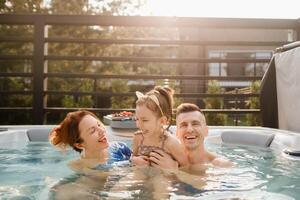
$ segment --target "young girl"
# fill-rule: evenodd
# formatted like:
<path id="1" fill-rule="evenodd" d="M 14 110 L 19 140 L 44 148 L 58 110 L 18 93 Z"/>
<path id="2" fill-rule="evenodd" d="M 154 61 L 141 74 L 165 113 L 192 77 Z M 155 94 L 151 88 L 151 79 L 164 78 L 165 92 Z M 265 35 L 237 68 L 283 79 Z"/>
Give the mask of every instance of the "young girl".
<path id="1" fill-rule="evenodd" d="M 135 134 L 133 138 L 132 151 L 132 155 L 131 160 L 134 164 L 139 165 L 151 165 L 149 158 L 149 154 L 154 150 L 158 149 L 162 150 L 171 155 L 174 159 L 178 161 L 179 165 L 182 166 L 189 164 L 187 158 L 185 155 L 184 150 L 182 146 L 175 136 L 172 135 L 168 130 L 171 122 L 172 116 L 172 106 L 173 102 L 172 95 L 172 90 L 169 88 L 165 88 L 158 86 L 152 90 L 145 94 L 145 95 L 139 92 L 135 92 L 138 98 L 136 102 L 136 122 L 139 129 Z"/>
<path id="2" fill-rule="evenodd" d="M 111 190 L 114 193 L 118 193 L 123 196 L 126 191 L 126 186 L 130 185 L 138 191 L 145 192 L 145 188 L 149 189 L 148 193 L 153 195 L 152 199 L 169 199 L 170 187 L 170 181 L 161 170 L 148 166 L 152 164 L 149 158 L 151 152 L 159 149 L 169 154 L 182 166 L 186 165 L 188 161 L 184 153 L 183 148 L 179 142 L 168 130 L 169 124 L 170 124 L 172 116 L 172 91 L 158 86 L 144 95 L 140 92 L 136 92 L 138 99 L 136 102 L 136 122 L 139 129 L 134 135 L 133 140 L 131 162 L 136 165 L 133 171 L 124 178 L 118 181 Z"/>

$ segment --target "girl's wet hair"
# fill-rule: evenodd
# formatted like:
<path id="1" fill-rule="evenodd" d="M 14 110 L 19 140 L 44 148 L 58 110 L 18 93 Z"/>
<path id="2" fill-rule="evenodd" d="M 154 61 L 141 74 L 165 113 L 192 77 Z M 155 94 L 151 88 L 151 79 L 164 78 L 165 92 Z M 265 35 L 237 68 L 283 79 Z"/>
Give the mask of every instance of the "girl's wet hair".
<path id="1" fill-rule="evenodd" d="M 71 146 L 75 151 L 79 152 L 83 151 L 82 150 L 78 148 L 73 144 L 77 143 L 81 143 L 84 141 L 83 140 L 80 136 L 79 128 L 79 124 L 83 118 L 87 115 L 91 115 L 92 116 L 96 119 L 98 119 L 98 117 L 94 114 L 88 111 L 84 110 L 79 110 L 81 111 L 76 111 L 68 113 L 64 120 L 56 127 L 50 132 L 49 139 L 50 143 L 62 149 L 66 149 L 67 146 Z"/>
<path id="2" fill-rule="evenodd" d="M 136 103 L 137 107 L 139 105 L 146 105 L 146 107 L 152 111 L 159 117 L 165 116 L 167 118 L 169 125 L 171 122 L 172 118 L 173 98 L 173 91 L 172 89 L 168 87 L 156 86 L 154 89 L 148 92 L 137 100 Z M 159 105 L 157 105 L 153 99 L 154 98 L 149 98 L 154 95 L 155 95 L 159 103 Z"/>

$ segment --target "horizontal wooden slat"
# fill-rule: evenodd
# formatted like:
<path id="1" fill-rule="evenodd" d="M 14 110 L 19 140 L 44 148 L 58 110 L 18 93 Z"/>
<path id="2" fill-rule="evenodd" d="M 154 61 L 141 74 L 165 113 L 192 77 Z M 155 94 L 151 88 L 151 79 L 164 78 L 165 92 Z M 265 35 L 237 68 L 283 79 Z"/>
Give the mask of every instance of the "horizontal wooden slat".
<path id="1" fill-rule="evenodd" d="M 31 107 L 0 107 L 0 111 L 31 111 L 34 109 Z"/>
<path id="2" fill-rule="evenodd" d="M 236 18 L 209 18 L 201 17 L 203 18 L 189 17 L 166 17 L 144 16 L 111 16 L 89 15 L 58 15 L 36 14 L 0 14 L 0 24 L 33 24 L 38 21 L 51 25 L 91 25 L 114 26 L 158 27 L 185 27 L 228 28 L 253 29 L 296 29 L 299 25 L 296 19 L 256 19 L 246 18 L 242 19 Z"/>
<path id="3" fill-rule="evenodd" d="M 53 55 L 52 55 L 45 56 L 45 59 L 50 60 L 57 60 L 82 61 L 100 61 L 121 62 L 145 62 L 166 63 L 267 63 L 271 60 L 269 59 L 248 59 L 234 58 L 230 59 L 212 58 L 172 58 L 150 57 L 111 57 L 89 56 L 65 56 Z"/>
<path id="4" fill-rule="evenodd" d="M 1 36 L 0 38 L 0 42 L 32 42 L 33 40 L 33 38 L 29 37 L 19 37 L 15 36 L 7 37 Z"/>
<path id="5" fill-rule="evenodd" d="M 33 73 L 19 72 L 0 72 L 0 77 L 33 77 Z"/>
<path id="6" fill-rule="evenodd" d="M 94 112 L 105 113 L 111 113 L 118 112 L 126 110 L 126 111 L 130 111 L 134 112 L 135 110 L 136 109 L 128 108 L 119 109 L 101 108 L 70 108 L 52 107 L 48 107 L 44 109 L 44 110 L 49 113 L 49 112 L 54 113 L 52 112 L 57 112 L 61 113 L 62 112 L 66 112 L 75 111 L 81 109 L 89 110 Z M 258 113 L 261 111 L 258 109 L 203 109 L 201 110 L 205 113 L 214 113 L 233 114 L 241 114 L 254 113 Z M 0 107 L 0 111 L 29 111 L 33 110 L 32 107 Z"/>
<path id="7" fill-rule="evenodd" d="M 75 43 L 94 44 L 92 43 L 99 44 L 107 45 L 114 44 L 122 44 L 155 45 L 176 45 L 199 46 L 271 46 L 276 47 L 289 44 L 289 42 L 267 41 L 209 41 L 187 40 L 149 40 L 145 39 L 145 40 L 140 39 L 134 40 L 136 39 L 92 39 L 70 38 L 57 38 L 45 38 L 44 41 L 50 43 Z M 26 42 L 28 43 L 33 42 L 33 38 L 29 37 L 14 37 L 16 36 L 8 37 L 4 37 L 0 37 L 0 42 Z"/>
<path id="8" fill-rule="evenodd" d="M 0 91 L 0 95 L 33 95 L 33 91 L 29 90 L 30 91 Z"/>
<path id="9" fill-rule="evenodd" d="M 50 95 L 81 95 L 79 96 L 92 95 L 92 96 L 96 95 L 100 97 L 104 97 L 121 96 L 135 96 L 135 92 L 122 93 L 104 92 L 88 92 L 68 91 L 51 91 L 47 90 L 49 91 L 45 91 L 45 94 Z M 175 97 L 182 97 L 197 98 L 216 97 L 221 97 L 230 98 L 230 97 L 234 98 L 259 97 L 259 93 L 241 94 L 227 94 L 221 93 L 217 94 L 199 93 L 182 93 L 180 94 L 174 94 Z"/>
<path id="10" fill-rule="evenodd" d="M 105 113 L 111 113 L 118 112 L 126 110 L 127 111 L 135 112 L 135 109 L 129 108 L 118 109 L 100 108 L 68 108 L 52 107 L 48 107 L 44 109 L 46 110 L 44 111 L 51 112 L 59 112 L 63 111 L 66 112 L 73 111 L 81 109 L 89 110 L 94 112 Z M 200 109 L 205 113 L 214 113 L 233 114 L 237 114 L 258 113 L 260 112 L 260 109 Z"/>
<path id="11" fill-rule="evenodd" d="M 0 60 L 32 60 L 33 56 L 31 55 L 0 55 Z"/>
<path id="12" fill-rule="evenodd" d="M 259 80 L 263 77 L 259 76 L 213 76 L 191 75 L 116 75 L 107 75 L 91 73 L 46 73 L 45 76 L 51 78 L 80 78 L 101 79 L 122 79 L 137 80 L 141 79 L 148 80 L 165 79 L 184 80 L 221 80 L 236 81 L 255 80 Z"/>
<path id="13" fill-rule="evenodd" d="M 46 37 L 45 42 L 62 43 L 78 43 L 93 44 L 91 43 L 107 45 L 114 44 L 136 44 L 143 45 L 141 44 L 150 45 L 187 45 L 191 46 L 195 45 L 199 46 L 203 45 L 208 46 L 217 46 L 215 45 L 222 46 L 272 46 L 276 47 L 281 46 L 287 44 L 287 42 L 270 41 L 209 41 L 187 40 L 148 40 L 136 39 L 138 40 L 132 39 L 92 39 L 70 38 L 47 38 Z"/>

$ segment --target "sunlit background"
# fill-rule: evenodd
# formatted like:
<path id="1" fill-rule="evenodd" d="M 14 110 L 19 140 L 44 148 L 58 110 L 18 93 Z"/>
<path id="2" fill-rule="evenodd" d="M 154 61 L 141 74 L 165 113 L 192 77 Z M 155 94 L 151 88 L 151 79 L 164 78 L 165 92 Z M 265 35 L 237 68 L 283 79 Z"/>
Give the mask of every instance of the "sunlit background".
<path id="1" fill-rule="evenodd" d="M 287 0 L 283 1 L 265 0 L 136 0 L 136 4 L 141 3 L 143 7 L 139 13 L 133 13 L 133 15 L 144 15 L 167 16 L 195 17 L 215 17 L 238 18 L 271 18 L 294 19 L 300 17 L 299 6 L 300 8 L 300 0 Z M 101 6 L 102 3 L 97 2 L 94 0 L 89 0 L 90 3 L 96 5 Z"/>
<path id="2" fill-rule="evenodd" d="M 300 13 L 299 9 L 300 5 L 300 0 L 265 0 L 132 0 L 130 3 L 130 7 L 140 7 L 139 11 L 133 10 L 130 8 L 127 9 L 132 11 L 130 15 L 155 16 L 167 16 L 190 17 L 206 17 L 241 18 L 263 18 L 286 19 L 295 19 L 300 18 Z M 115 2 L 118 4 L 116 0 L 107 0 L 103 1 L 93 0 L 87 0 L 90 7 L 96 8 L 103 8 L 107 2 Z M 44 0 L 43 4 L 46 8 L 52 0 Z"/>
<path id="3" fill-rule="evenodd" d="M 299 10 L 300 6 L 300 0 L 287 0 L 283 1 L 266 0 L 147 0 L 145 8 L 145 13 L 150 12 L 150 14 L 164 16 L 186 16 L 209 17 L 222 17 L 245 18 L 300 18 L 300 12 Z"/>
<path id="4" fill-rule="evenodd" d="M 2 15 L 0 27 L 2 61 L 0 72 L 0 124 L 32 123 L 33 118 L 40 123 L 55 123 L 64 115 L 57 116 L 57 108 L 93 108 L 102 116 L 119 110 L 132 109 L 134 105 L 134 91 L 146 91 L 156 85 L 168 85 L 175 89 L 176 98 L 174 103 L 192 102 L 207 110 L 209 116 L 207 122 L 211 125 L 259 125 L 259 82 L 264 74 L 275 49 L 289 43 L 299 40 L 299 0 L 274 1 L 268 0 L 155 0 L 70 0 L 66 1 L 56 0 L 5 0 L 0 2 L 0 13 L 10 13 L 11 15 Z M 19 116 L 7 118 L 12 108 L 18 112 Z M 19 112 L 28 109 L 35 109 L 35 115 Z M 36 66 L 43 66 L 45 70 L 39 72 L 32 69 Z M 136 17 L 134 16 L 170 16 L 172 20 L 162 17 Z M 35 50 L 36 46 L 46 48 L 44 52 Z M 34 82 L 33 73 L 40 78 L 39 82 Z M 173 17 L 192 17 L 176 21 Z M 32 13 L 44 14 L 37 18 L 32 17 Z M 220 118 L 214 117 L 215 109 L 220 109 L 217 114 Z M 20 77 L 14 77 L 13 73 L 22 73 Z M 246 109 L 239 114 L 234 114 L 242 109 Z M 232 20 L 222 18 L 241 18 Z M 258 18 L 255 20 L 249 20 L 245 18 Z M 14 21 L 18 24 L 8 25 Z M 38 33 L 34 30 L 45 30 Z M 46 22 L 35 24 L 36 21 Z M 54 21 L 48 22 L 48 17 Z M 215 16 L 219 19 L 210 19 Z M 212 99 L 215 95 L 218 99 Z M 20 93 L 25 95 L 16 96 Z M 211 102 L 216 102 L 213 106 Z"/>

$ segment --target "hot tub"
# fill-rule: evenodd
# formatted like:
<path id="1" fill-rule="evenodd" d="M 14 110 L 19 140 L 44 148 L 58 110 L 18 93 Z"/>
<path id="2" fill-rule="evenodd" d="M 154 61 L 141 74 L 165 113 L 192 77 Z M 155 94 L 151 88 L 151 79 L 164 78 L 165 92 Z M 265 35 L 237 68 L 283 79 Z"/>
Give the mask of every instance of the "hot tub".
<path id="1" fill-rule="evenodd" d="M 297 149 L 298 133 L 288 131 L 258 127 L 225 127 L 209 127 L 209 135 L 206 141 L 206 145 L 208 149 L 232 160 L 237 165 L 229 169 L 210 167 L 206 168 L 205 173 L 201 175 L 192 175 L 188 178 L 174 173 L 163 174 L 167 180 L 165 189 L 161 196 L 170 199 L 228 199 L 232 198 L 251 199 L 299 199 L 300 193 L 300 161 L 297 157 L 282 153 L 286 149 Z M 114 168 L 110 177 L 102 178 L 78 174 L 68 168 L 67 163 L 79 155 L 72 151 L 60 152 L 48 143 L 48 133 L 54 126 L 1 126 L 0 133 L 0 199 L 56 199 L 58 191 L 64 194 L 74 194 L 76 198 L 109 199 L 152 199 L 157 197 L 156 192 L 149 184 L 149 179 L 136 185 L 126 182 L 121 182 L 127 189 L 113 189 L 114 181 L 122 181 L 121 176 L 129 175 L 135 171 L 131 168 Z M 130 144 L 133 130 L 129 129 L 114 129 L 107 127 L 110 141 L 117 140 Z"/>

